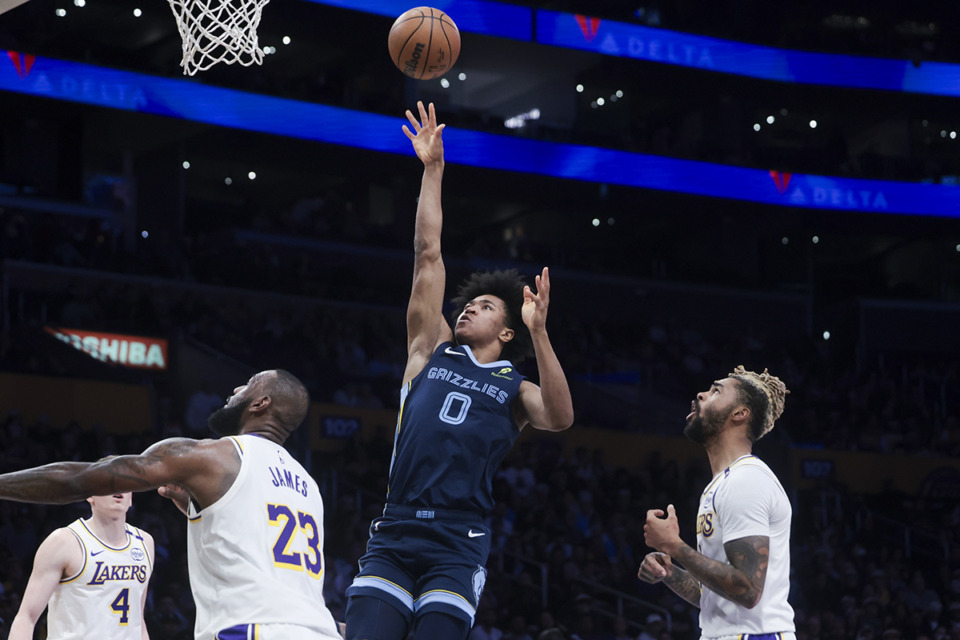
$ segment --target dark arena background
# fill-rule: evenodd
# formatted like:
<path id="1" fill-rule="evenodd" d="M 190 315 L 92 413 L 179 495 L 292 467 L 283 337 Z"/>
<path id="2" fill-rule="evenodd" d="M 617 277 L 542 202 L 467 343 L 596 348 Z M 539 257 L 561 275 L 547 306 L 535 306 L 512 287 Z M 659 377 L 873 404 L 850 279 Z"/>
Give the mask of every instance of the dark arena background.
<path id="1" fill-rule="evenodd" d="M 960 639 L 960 23 L 950 2 L 697 0 L 506 2 L 454 0 L 438 4 L 460 27 L 463 52 L 442 79 L 418 82 L 402 75 L 388 59 L 386 37 L 394 18 L 410 7 L 393 1 L 276 0 L 264 8 L 258 39 L 266 54 L 262 66 L 222 65 L 187 78 L 180 69 L 181 41 L 171 9 L 159 0 L 32 0 L 0 16 L 0 271 L 0 470 L 9 471 L 57 460 L 93 460 L 110 453 L 136 453 L 165 436 L 207 437 L 205 416 L 255 371 L 285 367 L 308 384 L 313 403 L 307 425 L 288 446 L 319 481 L 325 502 L 327 602 L 339 620 L 371 519 L 382 509 L 405 352 L 404 308 L 410 291 L 414 214 L 422 169 L 400 127 L 418 99 L 435 103 L 446 145 L 444 252 L 450 286 L 474 268 L 516 267 L 531 280 L 544 265 L 551 267 L 550 335 L 572 387 L 577 423 L 563 434 L 524 433 L 498 475 L 488 582 L 472 638 L 533 639 L 558 624 L 580 640 L 698 638 L 697 612 L 664 587 L 638 581 L 646 509 L 677 505 L 684 540 L 695 543 L 696 500 L 711 475 L 703 451 L 680 435 L 692 397 L 739 364 L 781 376 L 791 390 L 782 420 L 754 449 L 778 473 L 793 503 L 791 600 L 800 639 Z M 139 493 L 127 520 L 154 534 L 158 550 L 146 614 L 152 638 L 191 638 L 194 612 L 186 570 L 185 521 L 171 504 L 152 493 Z M 89 511 L 84 504 L 55 508 L 0 501 L 0 626 L 3 638 L 18 608 L 37 546 L 50 531 Z"/>

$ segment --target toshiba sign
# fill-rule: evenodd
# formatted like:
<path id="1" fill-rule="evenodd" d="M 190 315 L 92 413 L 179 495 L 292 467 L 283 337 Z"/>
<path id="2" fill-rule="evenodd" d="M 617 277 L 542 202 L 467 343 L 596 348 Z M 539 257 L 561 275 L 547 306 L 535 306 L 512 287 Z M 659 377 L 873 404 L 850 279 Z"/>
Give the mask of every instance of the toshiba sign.
<path id="1" fill-rule="evenodd" d="M 167 340 L 163 339 L 140 336 L 89 331 L 65 328 L 48 327 L 44 329 L 58 339 L 99 360 L 124 366 L 154 370 L 167 370 L 168 351 Z"/>

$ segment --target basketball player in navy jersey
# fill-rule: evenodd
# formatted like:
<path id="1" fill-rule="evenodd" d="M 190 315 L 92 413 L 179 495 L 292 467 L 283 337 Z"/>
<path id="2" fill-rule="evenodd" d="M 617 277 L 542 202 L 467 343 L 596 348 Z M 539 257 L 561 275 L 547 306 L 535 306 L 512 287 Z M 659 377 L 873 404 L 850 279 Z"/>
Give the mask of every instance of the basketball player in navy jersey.
<path id="1" fill-rule="evenodd" d="M 569 387 L 545 329 L 550 288 L 549 270 L 536 277 L 536 293 L 513 272 L 475 273 L 459 288 L 454 329 L 441 315 L 446 283 L 441 250 L 441 184 L 444 167 L 442 125 L 438 125 L 434 107 L 418 103 L 419 120 L 406 111 L 412 129 L 402 127 L 424 167 L 415 226 L 415 257 L 412 289 L 407 310 L 407 359 L 384 514 L 371 524 L 371 536 L 354 583 L 348 588 L 347 637 L 351 640 L 402 640 L 412 627 L 417 640 L 453 640 L 467 638 L 485 582 L 491 533 L 482 521 L 492 507 L 492 475 L 525 426 L 559 432 L 571 426 L 574 416 Z M 541 386 L 523 379 L 514 366 L 532 350 L 536 357 Z"/>
<path id="2" fill-rule="evenodd" d="M 90 497 L 91 518 L 77 520 L 52 532 L 41 544 L 36 553 L 33 568 L 17 613 L 10 628 L 9 640 L 32 640 L 38 619 L 48 605 L 47 640 L 82 640 L 86 638 L 108 638 L 116 640 L 150 640 L 143 616 L 149 579 L 152 572 L 155 548 L 152 536 L 126 522 L 126 514 L 132 504 L 132 493 L 126 492 L 105 496 Z"/>
<path id="3" fill-rule="evenodd" d="M 309 405 L 308 391 L 298 379 L 282 369 L 260 372 L 236 389 L 225 405 L 209 416 L 210 427 L 224 438 L 208 439 L 170 438 L 154 444 L 141 454 L 118 456 L 94 463 L 62 462 L 0 475 L 0 499 L 34 503 L 61 504 L 82 500 L 88 496 L 157 489 L 188 514 L 188 571 L 196 609 L 195 637 L 199 640 L 338 640 L 342 634 L 323 600 L 323 504 L 316 482 L 282 446 L 286 439 L 304 421 Z"/>

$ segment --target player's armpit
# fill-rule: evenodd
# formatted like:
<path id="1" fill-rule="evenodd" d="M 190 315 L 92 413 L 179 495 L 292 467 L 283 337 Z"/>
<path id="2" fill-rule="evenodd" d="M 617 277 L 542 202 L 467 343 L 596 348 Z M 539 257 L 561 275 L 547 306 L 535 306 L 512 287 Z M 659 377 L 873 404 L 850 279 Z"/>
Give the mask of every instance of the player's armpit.
<path id="1" fill-rule="evenodd" d="M 142 489 L 150 489 L 174 483 L 183 487 L 197 503 L 198 507 L 202 509 L 216 501 L 232 486 L 240 467 L 240 458 L 232 441 L 228 438 L 216 440 L 196 440 L 184 438 L 172 438 L 156 443 L 138 456 L 122 456 L 109 462 L 120 462 L 116 469 L 117 474 L 134 483 L 139 482 L 145 483 Z"/>
<path id="2" fill-rule="evenodd" d="M 233 447 L 231 443 L 208 440 L 201 441 L 185 438 L 171 438 L 156 443 L 138 455 L 117 456 L 94 463 L 82 474 L 89 487 L 99 489 L 108 488 L 104 494 L 94 493 L 90 495 L 102 495 L 116 491 L 141 491 L 153 489 L 169 483 L 179 483 L 192 493 L 191 485 L 196 479 L 213 475 L 218 465 L 217 456 L 213 453 L 214 445 Z"/>

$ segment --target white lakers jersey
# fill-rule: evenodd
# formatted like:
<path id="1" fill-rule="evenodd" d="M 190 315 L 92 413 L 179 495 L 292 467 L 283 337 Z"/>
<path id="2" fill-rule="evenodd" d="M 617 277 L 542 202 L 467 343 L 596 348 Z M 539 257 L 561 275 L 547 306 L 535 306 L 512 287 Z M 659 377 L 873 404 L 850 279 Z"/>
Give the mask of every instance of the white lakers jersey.
<path id="1" fill-rule="evenodd" d="M 781 484 L 768 466 L 755 456 L 749 455 L 739 458 L 725 470 L 714 477 L 701 496 L 697 525 L 698 550 L 707 557 L 728 564 L 724 543 L 750 536 L 769 536 L 769 561 L 762 597 L 752 610 L 741 606 L 704 587 L 700 599 L 700 624 L 702 638 L 719 638 L 744 634 L 775 634 L 795 631 L 793 610 L 788 601 L 789 590 L 791 505 Z"/>
<path id="2" fill-rule="evenodd" d="M 142 636 L 142 598 L 152 571 L 152 560 L 146 550 L 142 532 L 127 523 L 127 544 L 118 548 L 108 545 L 91 532 L 84 520 L 79 519 L 65 527 L 77 537 L 84 555 L 83 566 L 77 574 L 62 579 L 52 595 L 48 607 L 48 640 L 83 640 L 93 638 L 117 640 L 140 640 Z"/>
<path id="3" fill-rule="evenodd" d="M 195 638 L 206 640 L 218 637 L 218 632 L 225 630 L 224 637 L 232 637 L 230 630 L 246 625 L 277 624 L 296 625 L 312 630 L 316 637 L 340 639 L 336 624 L 323 599 L 324 557 L 323 503 L 316 483 L 299 463 L 280 445 L 254 435 L 230 437 L 242 459 L 239 474 L 224 496 L 197 514 L 191 504 L 188 528 L 188 563 L 191 587 L 196 606 Z"/>

